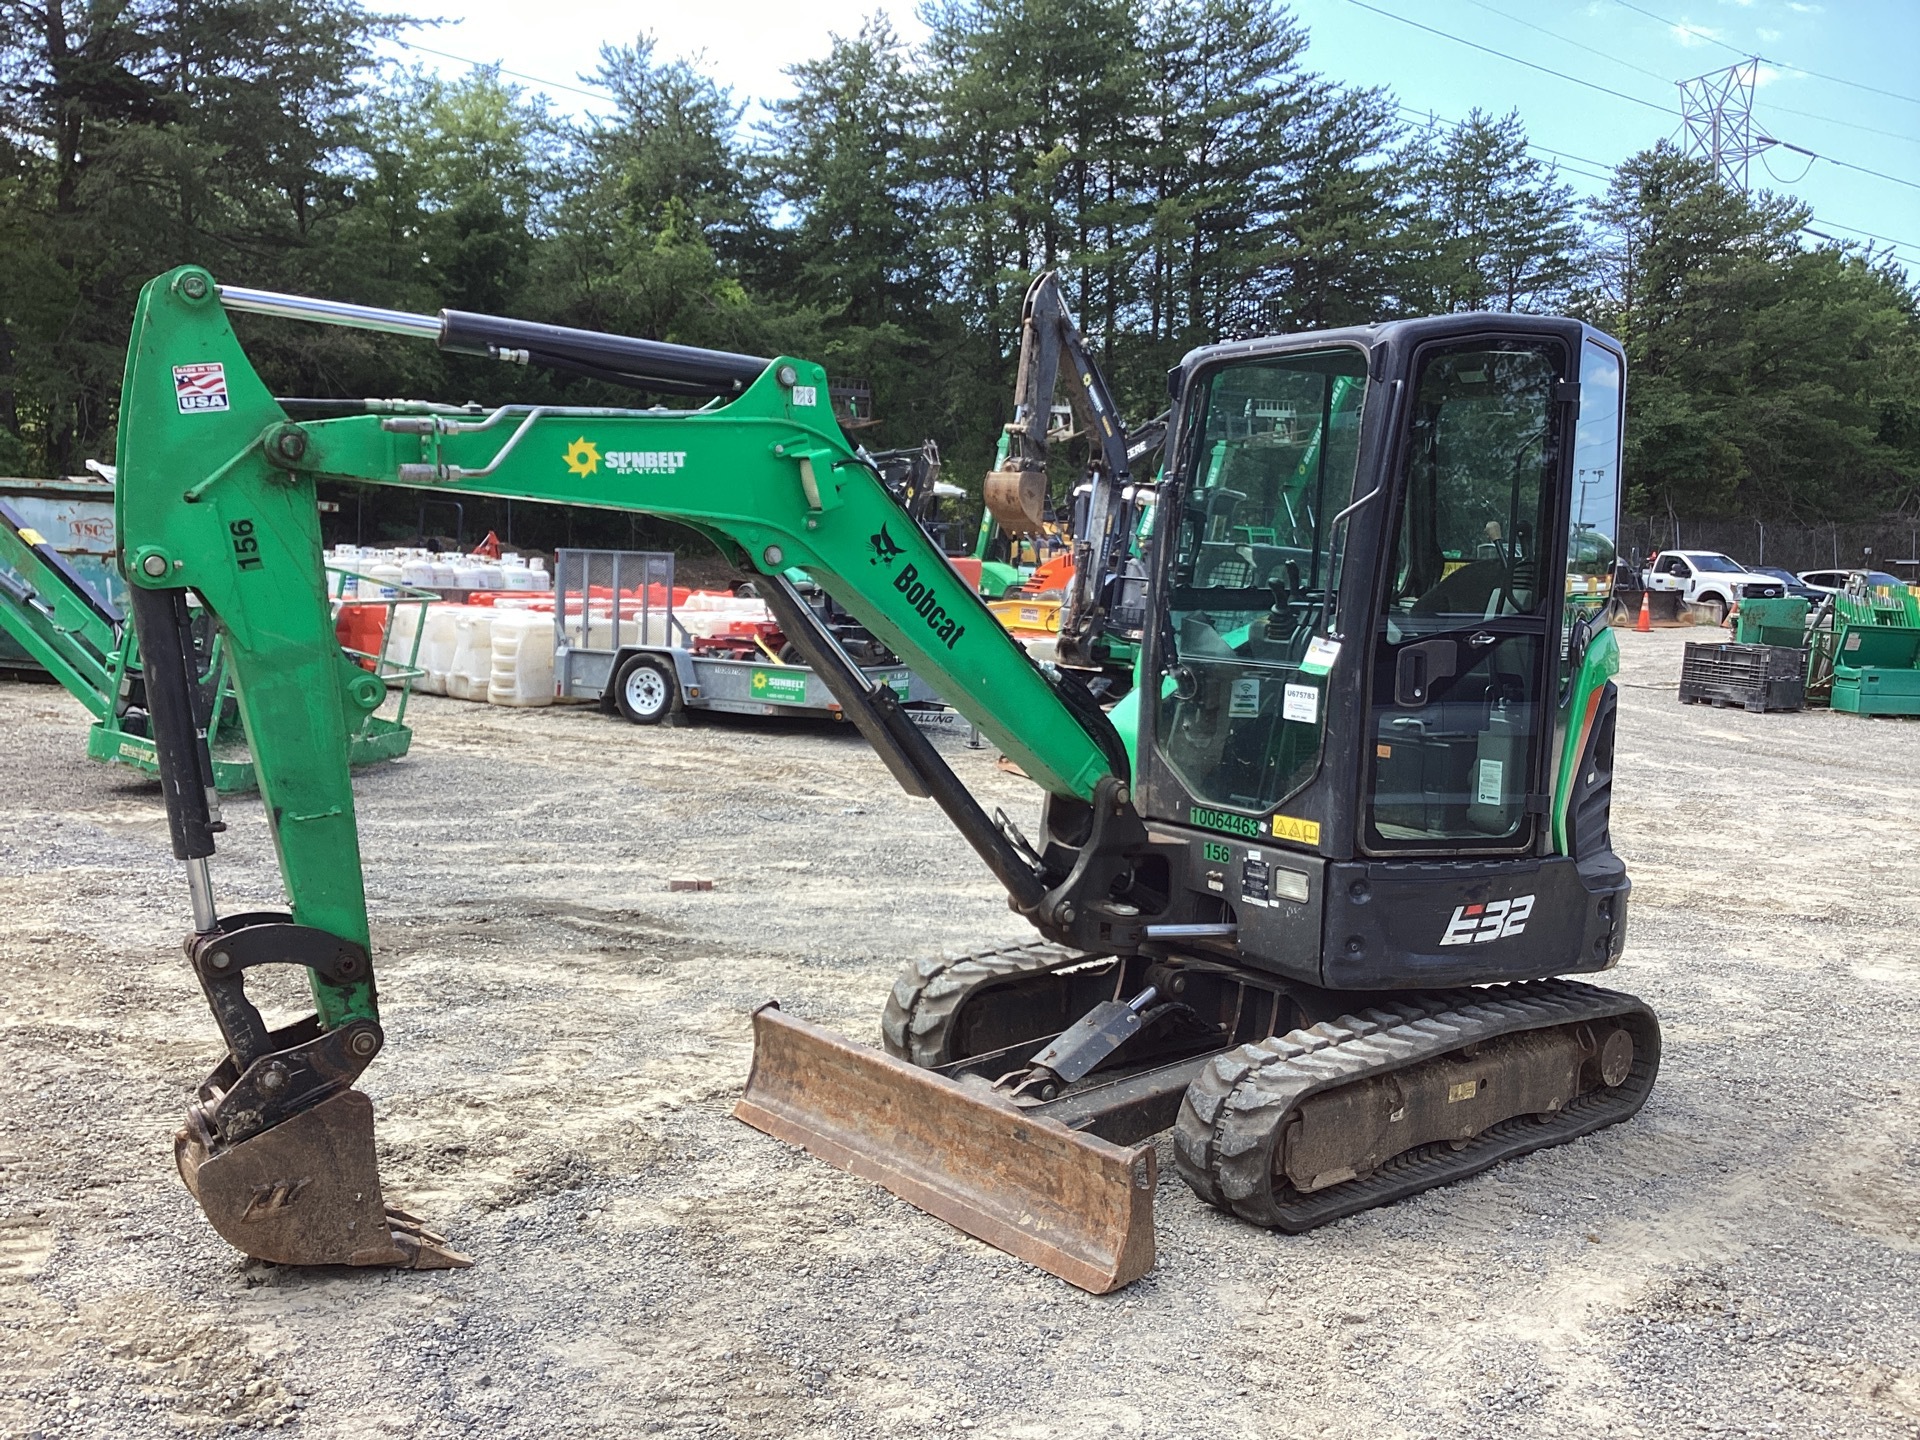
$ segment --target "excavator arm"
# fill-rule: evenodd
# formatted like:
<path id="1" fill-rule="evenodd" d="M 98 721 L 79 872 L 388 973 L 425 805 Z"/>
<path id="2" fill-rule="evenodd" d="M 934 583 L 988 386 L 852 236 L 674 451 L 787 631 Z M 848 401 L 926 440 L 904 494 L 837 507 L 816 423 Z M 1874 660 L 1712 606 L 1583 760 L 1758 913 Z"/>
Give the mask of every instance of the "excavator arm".
<path id="1" fill-rule="evenodd" d="M 997 468 L 986 477 L 983 492 L 987 511 L 1009 535 L 1039 534 L 1045 519 L 1053 396 L 1063 386 L 1074 419 L 1092 446 L 1084 513 L 1076 512 L 1072 541 L 1073 578 L 1062 601 L 1057 649 L 1060 664 L 1078 671 L 1100 671 L 1107 660 L 1097 644 L 1109 627 L 1110 591 L 1132 540 L 1139 511 L 1131 471 L 1160 448 L 1165 434 L 1165 414 L 1130 433 L 1121 418 L 1113 395 L 1064 301 L 1057 272 L 1047 270 L 1035 278 L 1024 297 L 1014 419 L 1007 425 Z"/>
<path id="2" fill-rule="evenodd" d="M 117 520 L 143 653 L 175 856 L 187 863 L 195 925 L 186 947 L 228 1047 L 176 1142 L 181 1171 L 219 1231 L 248 1254 L 293 1263 L 445 1265 L 464 1261 L 414 1218 L 384 1206 L 373 1165 L 371 1103 L 351 1085 L 383 1046 L 347 756 L 354 722 L 381 702 L 384 685 L 341 656 L 325 595 L 314 485 L 320 477 L 657 514 L 693 524 L 751 569 L 787 633 L 909 791 L 937 801 L 1008 889 L 1011 904 L 1055 940 L 1112 951 L 1137 945 L 1151 916 L 1138 905 L 1112 904 L 1143 830 L 1128 801 L 1126 752 L 1078 682 L 1049 679 L 997 624 L 832 420 L 825 372 L 800 358 L 765 360 L 454 312 L 427 317 L 221 287 L 191 266 L 151 281 L 136 310 L 121 403 Z M 228 322 L 236 310 L 431 339 L 448 350 L 584 373 L 635 389 L 720 396 L 702 409 L 506 406 L 488 411 L 410 401 L 278 402 L 255 372 Z M 1033 848 L 1006 820 L 986 815 L 884 688 L 869 684 L 782 576 L 799 565 L 1008 753 L 1072 815 L 1072 843 Z M 220 624 L 291 911 L 221 916 L 208 863 L 222 824 L 190 696 L 189 590 Z M 314 1016 L 271 1033 L 245 994 L 245 970 L 267 962 L 301 965 L 311 981 Z"/>

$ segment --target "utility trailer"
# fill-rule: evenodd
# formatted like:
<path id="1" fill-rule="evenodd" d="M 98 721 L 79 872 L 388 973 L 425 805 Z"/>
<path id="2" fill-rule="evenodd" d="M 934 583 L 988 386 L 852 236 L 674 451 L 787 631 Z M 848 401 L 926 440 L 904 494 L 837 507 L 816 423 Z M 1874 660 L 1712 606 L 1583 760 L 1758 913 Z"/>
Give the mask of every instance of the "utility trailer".
<path id="1" fill-rule="evenodd" d="M 743 620 L 727 621 L 722 611 L 706 627 L 698 614 L 675 604 L 675 557 L 671 552 L 565 549 L 557 551 L 554 580 L 555 680 L 557 697 L 593 700 L 637 724 L 656 724 L 691 709 L 761 716 L 784 715 L 843 718 L 840 704 L 817 672 L 783 652 L 787 647 Z M 924 728 L 947 729 L 959 719 L 907 666 L 896 662 L 860 667 L 872 685 L 889 687 Z"/>

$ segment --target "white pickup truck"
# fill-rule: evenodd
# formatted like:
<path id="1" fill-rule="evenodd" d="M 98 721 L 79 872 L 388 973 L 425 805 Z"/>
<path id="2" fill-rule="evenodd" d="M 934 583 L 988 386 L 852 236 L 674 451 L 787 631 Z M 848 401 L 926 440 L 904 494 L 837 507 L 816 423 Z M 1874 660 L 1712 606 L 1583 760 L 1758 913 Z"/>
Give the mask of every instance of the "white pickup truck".
<path id="1" fill-rule="evenodd" d="M 1734 604 L 1744 599 L 1781 598 L 1785 593 L 1785 585 L 1779 578 L 1750 572 L 1723 553 L 1673 549 L 1654 555 L 1641 575 L 1644 584 L 1649 591 L 1679 591 L 1682 600 L 1713 612 L 1716 621 L 1723 619 Z"/>

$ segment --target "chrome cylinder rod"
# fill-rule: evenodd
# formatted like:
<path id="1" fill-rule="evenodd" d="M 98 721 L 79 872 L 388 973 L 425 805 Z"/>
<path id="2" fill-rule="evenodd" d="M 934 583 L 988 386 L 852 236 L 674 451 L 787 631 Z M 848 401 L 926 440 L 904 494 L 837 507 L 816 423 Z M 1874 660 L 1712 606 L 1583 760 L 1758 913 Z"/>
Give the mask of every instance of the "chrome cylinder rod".
<path id="1" fill-rule="evenodd" d="M 229 310 L 367 330 L 438 341 L 444 332 L 440 317 L 231 286 L 217 286 L 217 292 L 224 307 Z"/>
<path id="2" fill-rule="evenodd" d="M 215 929 L 218 921 L 207 858 L 201 857 L 187 860 L 187 869 L 194 929 L 197 934 L 206 934 Z"/>

